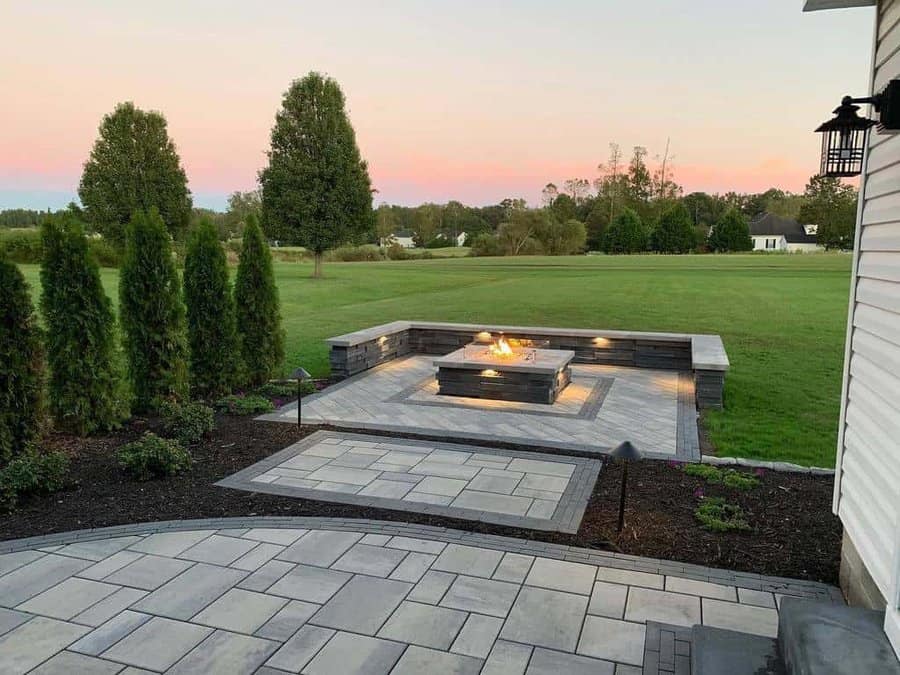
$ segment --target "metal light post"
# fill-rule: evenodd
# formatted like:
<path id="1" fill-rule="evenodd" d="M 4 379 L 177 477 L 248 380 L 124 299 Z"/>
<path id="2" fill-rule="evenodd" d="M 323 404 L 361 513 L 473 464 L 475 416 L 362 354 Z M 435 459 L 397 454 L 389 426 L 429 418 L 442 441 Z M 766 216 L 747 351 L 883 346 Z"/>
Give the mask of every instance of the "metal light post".
<path id="1" fill-rule="evenodd" d="M 620 460 L 623 466 L 622 477 L 622 481 L 620 491 L 620 500 L 617 531 L 617 534 L 621 534 L 624 526 L 624 519 L 627 489 L 628 467 L 630 463 L 638 461 L 642 459 L 642 453 L 629 441 L 625 441 L 620 444 L 612 451 L 611 456 L 616 459 Z"/>
<path id="2" fill-rule="evenodd" d="M 298 422 L 297 420 L 298 429 L 301 425 L 302 411 L 301 405 L 302 397 L 302 382 L 311 381 L 312 377 L 308 371 L 301 367 L 298 367 L 291 375 L 292 379 L 297 379 L 297 391 L 298 399 L 297 403 L 298 407 L 297 414 Z"/>

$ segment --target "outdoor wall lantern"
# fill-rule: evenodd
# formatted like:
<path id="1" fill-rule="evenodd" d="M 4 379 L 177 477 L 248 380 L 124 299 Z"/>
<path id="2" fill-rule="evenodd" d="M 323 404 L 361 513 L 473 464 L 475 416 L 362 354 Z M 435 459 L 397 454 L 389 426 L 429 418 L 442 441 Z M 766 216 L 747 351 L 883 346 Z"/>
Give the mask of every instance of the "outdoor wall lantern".
<path id="1" fill-rule="evenodd" d="M 638 461 L 642 459 L 642 454 L 630 441 L 624 441 L 611 451 L 611 456 L 623 463 L 622 480 L 620 491 L 620 499 L 618 519 L 617 534 L 621 534 L 624 527 L 624 522 L 628 473 L 628 467 L 630 463 Z"/>
<path id="2" fill-rule="evenodd" d="M 879 132 L 893 132 L 900 131 L 900 80 L 892 80 L 882 92 L 873 96 L 860 98 L 845 96 L 842 100 L 841 105 L 834 110 L 834 117 L 820 125 L 815 131 L 822 134 L 821 174 L 830 177 L 850 177 L 859 175 L 862 171 L 864 152 L 868 130 L 877 123 Z M 860 106 L 856 104 L 872 104 L 879 117 L 877 121 L 857 115 Z"/>

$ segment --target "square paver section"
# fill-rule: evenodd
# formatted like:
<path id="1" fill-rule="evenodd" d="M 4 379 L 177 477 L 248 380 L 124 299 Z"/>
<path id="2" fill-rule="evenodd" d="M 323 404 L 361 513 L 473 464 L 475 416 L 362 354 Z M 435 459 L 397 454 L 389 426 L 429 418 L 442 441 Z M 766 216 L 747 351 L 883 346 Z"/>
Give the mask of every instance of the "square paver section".
<path id="1" fill-rule="evenodd" d="M 348 573 L 304 565 L 297 565 L 294 569 L 283 576 L 268 589 L 267 593 L 310 602 L 321 603 L 327 602 L 352 576 Z"/>
<path id="2" fill-rule="evenodd" d="M 400 563 L 406 555 L 405 551 L 361 544 L 356 544 L 332 565 L 331 569 L 381 577 L 387 577 Z"/>
<path id="3" fill-rule="evenodd" d="M 391 616 L 378 633 L 378 637 L 444 650 L 448 649 L 465 621 L 467 616 L 465 612 L 412 602 L 403 602 Z"/>
<path id="4" fill-rule="evenodd" d="M 188 675 L 196 673 L 214 673 L 218 675 L 242 675 L 253 672 L 281 645 L 270 640 L 218 630 L 190 652 L 169 671 L 169 675 Z"/>
<path id="5" fill-rule="evenodd" d="M 141 668 L 160 671 L 168 669 L 212 633 L 212 629 L 160 617 L 154 617 L 117 643 L 103 654 L 105 658 Z"/>
<path id="6" fill-rule="evenodd" d="M 521 591 L 501 632 L 502 639 L 571 652 L 575 651 L 589 599 L 585 596 L 525 586 Z"/>
<path id="7" fill-rule="evenodd" d="M 648 589 L 632 587 L 629 592 L 625 615 L 626 620 L 638 622 L 654 621 L 688 627 L 701 623 L 700 604 L 700 597 Z"/>
<path id="8" fill-rule="evenodd" d="M 33 668 L 63 649 L 89 631 L 89 628 L 49 618 L 37 617 L 0 637 L 0 671 L 8 673 L 24 673 Z"/>
<path id="9" fill-rule="evenodd" d="M 500 617 L 506 617 L 520 587 L 510 583 L 460 575 L 455 579 L 439 604 L 446 607 Z"/>
<path id="10" fill-rule="evenodd" d="M 409 445 L 402 438 L 386 444 L 380 436 L 334 431 L 318 431 L 303 440 L 219 482 L 219 486 L 310 499 L 459 517 L 491 523 L 552 531 L 576 532 L 601 467 L 599 460 L 435 442 L 431 447 Z M 218 560 L 211 559 L 205 550 L 216 549 L 214 539 L 184 553 L 181 557 L 219 564 L 237 564 L 224 561 L 225 553 L 217 550 Z M 302 538 L 279 558 L 327 567 L 331 561 L 324 553 L 321 559 L 301 559 L 297 553 L 305 548 Z M 310 457 L 304 453 L 322 446 L 355 448 L 337 457 L 320 456 Z M 530 472 L 506 470 L 513 463 Z M 312 470 L 297 470 L 298 465 Z"/>
<path id="11" fill-rule="evenodd" d="M 578 645 L 577 652 L 587 656 L 634 665 L 642 665 L 646 630 L 645 625 L 601 617 L 588 615 L 585 619 L 580 639 Z"/>
<path id="12" fill-rule="evenodd" d="M 145 597 L 134 606 L 135 610 L 176 619 L 187 620 L 222 595 L 245 577 L 248 573 L 241 571 L 199 563 Z"/>
<path id="13" fill-rule="evenodd" d="M 333 563 L 360 539 L 362 535 L 357 533 L 322 530 L 320 531 L 311 531 L 280 554 L 277 559 L 298 563 L 323 567 L 328 567 Z"/>
<path id="14" fill-rule="evenodd" d="M 394 669 L 391 675 L 418 675 L 424 673 L 439 673 L 449 675 L 478 675 L 483 661 L 472 657 L 415 646 L 409 646 Z"/>
<path id="15" fill-rule="evenodd" d="M 310 620 L 311 624 L 369 635 L 374 635 L 399 605 L 412 587 L 410 583 L 360 576 L 356 576 L 331 598 Z"/>
<path id="16" fill-rule="evenodd" d="M 339 632 L 328 642 L 308 664 L 302 672 L 307 675 L 386 675 L 394 667 L 404 650 L 404 645 L 389 641 L 349 633 Z"/>
<path id="17" fill-rule="evenodd" d="M 526 579 L 525 584 L 544 588 L 588 595 L 592 592 L 593 584 L 597 568 L 591 565 L 538 557 L 534 562 Z"/>
<path id="18" fill-rule="evenodd" d="M 431 569 L 488 578 L 492 576 L 503 556 L 503 552 L 494 550 L 455 544 L 448 544 L 433 565 Z"/>
<path id="19" fill-rule="evenodd" d="M 283 598 L 239 589 L 231 589 L 192 618 L 191 622 L 242 633 L 253 633 L 277 613 L 289 601 Z"/>

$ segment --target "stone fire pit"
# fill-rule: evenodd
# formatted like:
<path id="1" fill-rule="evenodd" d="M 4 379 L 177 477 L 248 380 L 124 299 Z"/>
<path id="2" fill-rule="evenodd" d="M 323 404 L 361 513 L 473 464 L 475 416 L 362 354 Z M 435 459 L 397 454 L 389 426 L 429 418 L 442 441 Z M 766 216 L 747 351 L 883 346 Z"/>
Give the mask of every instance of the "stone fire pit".
<path id="1" fill-rule="evenodd" d="M 554 403 L 560 393 L 571 381 L 570 363 L 575 355 L 574 351 L 536 348 L 528 344 L 511 346 L 502 339 L 498 342 L 489 344 L 477 342 L 454 351 L 433 361 L 437 368 L 438 394 L 443 395 L 548 404 Z"/>

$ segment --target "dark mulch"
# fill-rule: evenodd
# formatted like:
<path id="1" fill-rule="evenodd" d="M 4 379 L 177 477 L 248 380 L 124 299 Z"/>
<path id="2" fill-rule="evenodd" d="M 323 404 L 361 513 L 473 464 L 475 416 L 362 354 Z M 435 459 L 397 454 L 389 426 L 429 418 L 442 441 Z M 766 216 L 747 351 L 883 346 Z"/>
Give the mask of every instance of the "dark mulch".
<path id="1" fill-rule="evenodd" d="M 141 483 L 131 480 L 119 469 L 115 457 L 116 448 L 158 425 L 154 420 L 137 420 L 124 429 L 109 436 L 81 439 L 59 434 L 49 437 L 47 445 L 66 451 L 71 457 L 70 486 L 62 492 L 25 501 L 16 512 L 0 516 L 0 540 L 79 529 L 175 519 L 252 516 L 324 516 L 395 520 L 534 539 L 727 568 L 836 583 L 837 579 L 841 528 L 830 512 L 831 478 L 769 472 L 761 477 L 761 486 L 747 493 L 705 486 L 707 495 L 725 495 L 743 507 L 754 530 L 748 533 L 708 533 L 694 522 L 695 492 L 704 482 L 683 474 L 679 467 L 649 460 L 634 466 L 630 472 L 626 530 L 620 538 L 615 535 L 621 470 L 614 463 L 604 466 L 578 535 L 545 533 L 434 516 L 291 498 L 215 487 L 215 482 L 274 453 L 315 430 L 278 423 L 255 422 L 247 418 L 219 416 L 214 434 L 191 450 L 196 461 L 191 470 L 179 476 Z"/>

